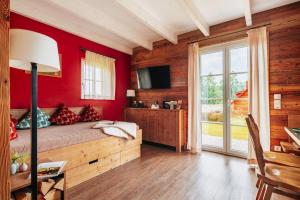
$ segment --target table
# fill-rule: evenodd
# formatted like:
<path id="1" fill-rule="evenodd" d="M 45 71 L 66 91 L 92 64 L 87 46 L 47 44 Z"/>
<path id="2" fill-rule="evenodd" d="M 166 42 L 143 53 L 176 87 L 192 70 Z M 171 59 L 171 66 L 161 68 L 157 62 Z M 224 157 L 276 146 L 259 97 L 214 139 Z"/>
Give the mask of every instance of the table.
<path id="1" fill-rule="evenodd" d="M 10 177 L 11 183 L 11 192 L 13 192 L 20 189 L 27 187 L 31 185 L 31 180 L 29 176 L 30 175 L 30 171 L 25 171 L 27 172 L 16 173 L 15 175 L 11 175 Z M 49 159 L 45 159 L 43 160 L 39 160 L 38 163 L 47 162 L 53 162 Z M 41 179 L 37 180 L 39 181 L 39 182 L 43 180 Z M 64 173 L 64 168 L 63 171 L 62 173 Z M 30 166 L 29 167 L 30 169 Z"/>
<path id="2" fill-rule="evenodd" d="M 20 189 L 24 188 L 28 186 L 30 186 L 31 182 L 31 179 L 29 177 L 30 171 L 25 172 L 19 173 L 18 173 L 14 175 L 11 175 L 11 192 L 13 192 Z"/>
<path id="3" fill-rule="evenodd" d="M 293 130 L 286 127 L 284 127 L 284 129 L 288 135 L 292 138 L 297 145 L 300 146 L 300 133 L 293 131 Z"/>

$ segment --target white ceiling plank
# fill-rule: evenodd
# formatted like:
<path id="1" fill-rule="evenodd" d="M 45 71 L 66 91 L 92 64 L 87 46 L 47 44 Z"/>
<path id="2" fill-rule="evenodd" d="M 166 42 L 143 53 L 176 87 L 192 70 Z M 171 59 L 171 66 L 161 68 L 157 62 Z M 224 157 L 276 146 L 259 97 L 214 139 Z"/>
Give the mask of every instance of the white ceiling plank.
<path id="1" fill-rule="evenodd" d="M 253 25 L 252 24 L 252 16 L 251 7 L 251 3 L 250 1 L 252 0 L 244 0 L 245 4 L 245 9 L 244 7 L 245 11 L 244 9 L 245 17 L 246 25 L 249 26 Z"/>
<path id="2" fill-rule="evenodd" d="M 97 30 L 88 30 L 89 24 L 82 24 L 82 20 L 71 21 L 61 20 L 62 18 L 66 18 L 63 12 L 58 11 L 53 9 L 53 13 L 51 15 L 49 12 L 45 12 L 41 9 L 49 6 L 44 2 L 39 0 L 33 4 L 30 3 L 24 4 L 20 1 L 16 1 L 12 0 L 11 3 L 11 11 L 32 19 L 62 30 L 84 38 L 89 40 L 106 46 L 128 54 L 132 56 L 132 47 L 122 44 L 116 41 L 111 38 L 105 37 L 101 34 L 96 33 Z"/>
<path id="3" fill-rule="evenodd" d="M 144 24 L 161 36 L 169 41 L 174 44 L 177 44 L 177 36 L 174 32 L 170 31 L 170 28 L 166 26 L 168 25 L 163 24 L 154 16 L 146 10 L 136 2 L 132 0 L 117 0 L 117 2 L 131 13 L 137 18 Z"/>
<path id="4" fill-rule="evenodd" d="M 164 37 L 171 41 L 174 40 L 170 36 L 172 32 L 176 35 L 192 31 L 198 28 L 206 35 L 209 35 L 209 27 L 217 24 L 243 17 L 247 20 L 246 16 L 250 16 L 256 13 L 299 1 L 297 0 L 230 0 L 230 6 L 226 0 L 126 0 L 133 1 L 141 7 L 151 15 L 146 14 L 140 17 L 129 12 L 115 0 L 15 0 L 11 0 L 11 9 L 16 12 L 41 22 L 57 28 L 126 53 L 132 54 L 132 48 L 138 46 L 142 46 L 148 49 L 152 48 L 152 42 L 160 40 Z M 149 18 L 151 19 L 149 25 L 142 22 L 144 17 L 147 24 Z M 153 17 L 155 17 L 159 23 L 154 22 Z M 166 29 L 170 32 L 161 31 Z M 161 33 L 153 31 L 154 29 Z M 247 9 L 245 5 L 248 5 Z"/>
<path id="5" fill-rule="evenodd" d="M 75 14 L 79 17 L 95 25 L 96 26 L 101 27 L 135 44 L 143 47 L 149 50 L 152 50 L 152 43 L 140 34 L 132 29 L 127 25 L 119 22 L 113 18 L 103 13 L 99 9 L 95 9 L 92 5 L 87 4 L 85 1 L 75 0 L 63 0 L 65 1 L 57 0 L 48 0 L 58 6 L 66 10 Z"/>
<path id="6" fill-rule="evenodd" d="M 192 0 L 179 0 L 180 3 L 184 11 L 188 14 L 191 19 L 199 29 L 205 36 L 209 36 L 209 27 L 205 20 L 204 19 L 196 8 L 195 4 L 194 6 Z"/>

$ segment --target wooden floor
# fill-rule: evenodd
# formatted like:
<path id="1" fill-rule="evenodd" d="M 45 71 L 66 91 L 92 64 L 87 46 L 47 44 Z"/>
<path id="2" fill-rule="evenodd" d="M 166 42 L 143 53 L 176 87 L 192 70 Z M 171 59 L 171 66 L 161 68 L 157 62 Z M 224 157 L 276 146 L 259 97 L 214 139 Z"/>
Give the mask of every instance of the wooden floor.
<path id="1" fill-rule="evenodd" d="M 67 191 L 67 199 L 78 200 L 97 200 L 104 199 L 111 200 L 115 199 L 128 200 L 150 200 L 154 199 L 169 200 L 214 200 L 249 200 L 255 199 L 256 190 L 255 186 L 256 178 L 254 172 L 248 168 L 246 160 L 203 151 L 200 156 L 186 153 L 176 153 L 173 151 L 165 148 L 152 146 L 144 144 L 142 150 L 142 157 L 129 163 L 103 174 L 93 179 Z M 284 199 L 276 197 L 272 199 Z"/>

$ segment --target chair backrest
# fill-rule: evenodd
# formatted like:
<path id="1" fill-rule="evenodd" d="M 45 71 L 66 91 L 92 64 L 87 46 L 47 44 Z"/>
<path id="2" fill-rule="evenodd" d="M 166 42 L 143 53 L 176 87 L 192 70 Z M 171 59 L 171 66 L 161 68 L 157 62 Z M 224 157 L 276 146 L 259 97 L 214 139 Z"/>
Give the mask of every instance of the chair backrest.
<path id="1" fill-rule="evenodd" d="M 253 145 L 256 157 L 260 171 L 262 175 L 265 175 L 265 169 L 264 171 L 265 165 L 265 161 L 263 155 L 263 149 L 261 145 L 259 135 L 259 131 L 258 127 L 253 118 L 251 114 L 248 114 L 248 116 L 246 119 L 247 124 L 251 138 L 252 145 Z"/>

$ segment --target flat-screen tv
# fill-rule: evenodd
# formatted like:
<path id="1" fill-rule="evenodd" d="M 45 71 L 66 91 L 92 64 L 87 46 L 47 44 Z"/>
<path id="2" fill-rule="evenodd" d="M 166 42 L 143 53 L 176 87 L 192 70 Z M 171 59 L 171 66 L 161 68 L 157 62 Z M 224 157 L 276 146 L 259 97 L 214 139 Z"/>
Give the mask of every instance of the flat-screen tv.
<path id="1" fill-rule="evenodd" d="M 158 66 L 148 67 L 137 69 L 138 88 L 141 89 L 163 89 L 170 88 L 170 69 L 169 65 L 164 65 L 166 66 Z"/>

